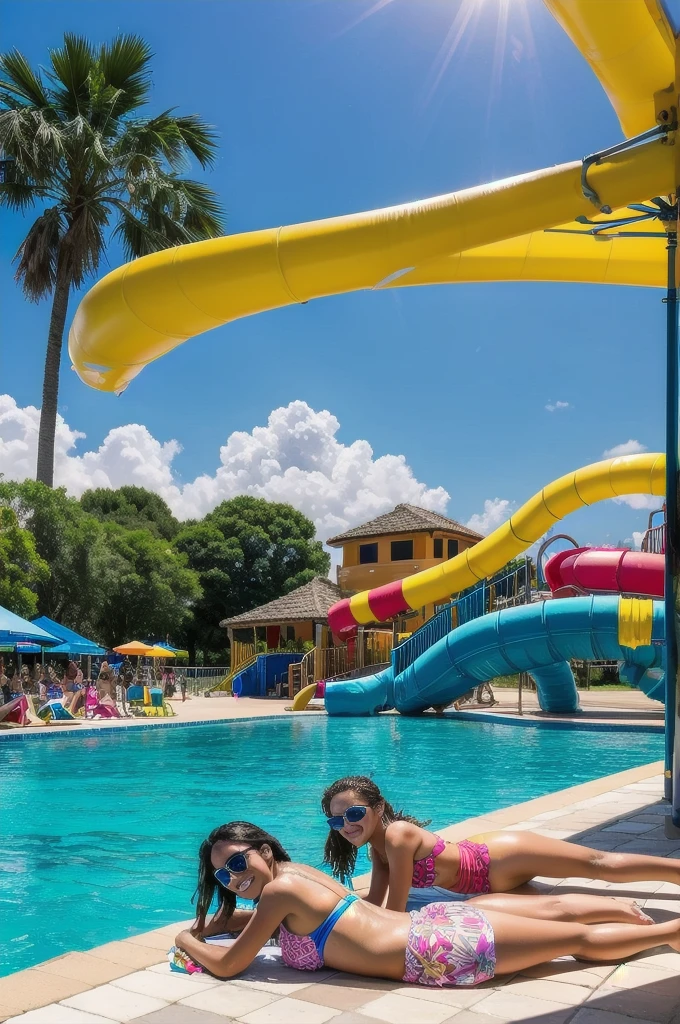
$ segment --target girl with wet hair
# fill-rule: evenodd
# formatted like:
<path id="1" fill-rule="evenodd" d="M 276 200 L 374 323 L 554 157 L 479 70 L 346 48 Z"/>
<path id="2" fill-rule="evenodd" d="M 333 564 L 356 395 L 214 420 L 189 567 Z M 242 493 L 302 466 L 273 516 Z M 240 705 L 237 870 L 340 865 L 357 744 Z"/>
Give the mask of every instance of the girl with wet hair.
<path id="1" fill-rule="evenodd" d="M 334 782 L 323 794 L 321 804 L 330 827 L 325 847 L 325 861 L 343 882 L 351 877 L 359 848 L 370 845 L 372 868 L 368 901 L 395 911 L 405 911 L 411 888 L 423 889 L 435 886 L 459 894 L 497 894 L 510 892 L 538 875 L 554 878 L 585 877 L 611 882 L 659 881 L 680 884 L 680 861 L 638 854 L 599 851 L 527 831 L 496 831 L 457 842 L 448 842 L 424 828 L 424 823 L 402 812 L 395 812 L 373 781 L 365 776 L 349 776 Z"/>
<path id="2" fill-rule="evenodd" d="M 227 947 L 207 944 L 187 930 L 176 937 L 175 964 L 190 972 L 205 970 L 220 978 L 231 978 L 246 970 L 278 928 L 283 963 L 294 969 L 308 971 L 323 967 L 380 978 L 431 986 L 474 986 L 500 974 L 515 972 L 560 956 L 573 955 L 592 960 L 622 959 L 666 942 L 680 951 L 680 917 L 658 925 L 634 913 L 628 902 L 593 895 L 479 897 L 462 904 L 436 902 L 410 914 L 392 911 L 360 899 L 331 877 L 307 865 L 292 863 L 280 841 L 255 825 L 238 820 L 214 830 L 200 848 L 197 899 L 197 931 L 203 927 L 217 885 L 220 927 L 232 923 L 237 896 L 256 902 L 240 934 Z"/>

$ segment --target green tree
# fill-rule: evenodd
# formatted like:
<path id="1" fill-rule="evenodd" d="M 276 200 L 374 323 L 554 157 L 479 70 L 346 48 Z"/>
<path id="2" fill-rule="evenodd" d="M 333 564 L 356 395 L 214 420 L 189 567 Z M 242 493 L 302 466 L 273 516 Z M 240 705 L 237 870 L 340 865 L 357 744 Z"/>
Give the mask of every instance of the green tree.
<path id="1" fill-rule="evenodd" d="M 93 567 L 93 550 L 102 528 L 99 522 L 84 511 L 77 500 L 67 496 L 64 488 L 52 489 L 41 483 L 30 481 L 18 482 L 0 481 L 0 506 L 13 510 L 21 527 L 30 531 L 34 539 L 37 552 L 49 568 L 49 574 L 35 581 L 39 612 L 98 640 L 96 631 L 99 590 Z"/>
<path id="2" fill-rule="evenodd" d="M 80 500 L 81 506 L 90 514 L 94 516 L 102 522 L 114 522 L 128 529 L 146 529 L 155 537 L 170 540 L 177 534 L 180 525 L 167 504 L 160 496 L 144 488 L 136 486 L 124 486 L 115 490 L 102 488 L 85 491 Z"/>
<path id="3" fill-rule="evenodd" d="M 67 33 L 62 47 L 50 51 L 49 70 L 34 72 L 25 56 L 16 50 L 0 55 L 0 148 L 13 163 L 0 190 L 0 203 L 20 212 L 39 204 L 40 212 L 18 250 L 16 276 L 29 300 L 36 301 L 52 294 L 38 444 L 37 479 L 52 487 L 60 362 L 70 292 L 98 270 L 112 220 L 116 220 L 113 235 L 121 241 L 127 261 L 167 247 L 221 235 L 221 210 L 215 193 L 200 182 L 181 176 L 192 155 L 204 169 L 213 164 L 216 146 L 214 131 L 196 115 L 177 116 L 169 109 L 149 118 L 139 115 L 151 92 L 151 50 L 141 38 L 124 34 L 97 48 L 83 37 Z"/>
<path id="4" fill-rule="evenodd" d="M 100 594 L 98 629 L 104 643 L 111 645 L 131 640 L 181 635 L 194 605 L 201 595 L 198 574 L 188 567 L 186 557 L 164 540 L 154 537 L 146 530 L 127 530 L 114 523 L 104 523 L 93 552 L 94 570 Z"/>
<path id="5" fill-rule="evenodd" d="M 12 508 L 0 505 L 0 604 L 19 615 L 29 617 L 36 614 L 38 607 L 38 600 L 35 588 L 49 579 L 49 566 L 38 554 L 32 534 L 27 530 L 20 527 L 16 514 Z"/>
<path id="6" fill-rule="evenodd" d="M 174 546 L 186 555 L 190 566 L 198 573 L 203 595 L 195 604 L 186 635 L 186 642 L 191 651 L 200 646 L 212 660 L 223 657 L 226 646 L 225 631 L 219 628 L 220 620 L 250 609 L 274 599 L 307 582 L 315 575 L 327 575 L 330 565 L 330 557 L 315 536 L 314 524 L 305 516 L 288 504 L 271 502 L 264 499 L 242 496 L 221 503 L 199 523 L 185 525 L 174 539 Z"/>

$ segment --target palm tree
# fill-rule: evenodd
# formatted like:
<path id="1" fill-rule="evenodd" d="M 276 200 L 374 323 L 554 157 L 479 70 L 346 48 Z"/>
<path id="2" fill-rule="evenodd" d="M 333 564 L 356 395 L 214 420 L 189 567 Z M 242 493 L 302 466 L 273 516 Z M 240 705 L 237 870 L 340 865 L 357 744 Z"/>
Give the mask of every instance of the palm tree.
<path id="1" fill-rule="evenodd" d="M 0 149 L 5 151 L 4 179 L 0 184 L 0 203 L 19 212 L 38 205 L 41 211 L 16 253 L 16 279 L 32 302 L 53 295 L 45 364 L 36 479 L 53 486 L 54 448 L 62 342 L 70 292 L 97 271 L 109 237 L 118 237 L 128 260 L 165 248 L 222 234 L 221 209 L 216 194 L 202 183 L 180 176 L 192 155 L 204 169 L 213 165 L 216 148 L 216 132 L 196 115 L 178 116 L 170 109 L 148 118 L 138 113 L 149 97 L 151 50 L 139 36 L 123 35 L 97 48 L 81 36 L 67 34 L 62 47 L 51 51 L 49 67 L 36 73 L 18 50 L 0 55 Z"/>

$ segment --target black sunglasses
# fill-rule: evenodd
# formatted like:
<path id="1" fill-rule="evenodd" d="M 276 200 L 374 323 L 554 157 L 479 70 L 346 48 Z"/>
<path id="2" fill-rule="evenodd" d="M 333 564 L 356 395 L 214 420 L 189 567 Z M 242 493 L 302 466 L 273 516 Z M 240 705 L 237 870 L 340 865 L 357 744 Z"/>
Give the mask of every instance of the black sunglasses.
<path id="1" fill-rule="evenodd" d="M 244 850 L 237 852 L 228 858 L 224 867 L 214 870 L 214 876 L 217 881 L 226 888 L 230 884 L 232 874 L 240 874 L 246 872 L 248 865 L 247 852 L 259 848 L 250 846 Z"/>
<path id="2" fill-rule="evenodd" d="M 342 815 L 332 816 L 327 818 L 328 825 L 331 829 L 339 831 L 343 829 L 346 820 L 349 823 L 356 823 L 363 819 L 367 812 L 367 806 L 361 805 L 355 805 L 346 809 Z"/>

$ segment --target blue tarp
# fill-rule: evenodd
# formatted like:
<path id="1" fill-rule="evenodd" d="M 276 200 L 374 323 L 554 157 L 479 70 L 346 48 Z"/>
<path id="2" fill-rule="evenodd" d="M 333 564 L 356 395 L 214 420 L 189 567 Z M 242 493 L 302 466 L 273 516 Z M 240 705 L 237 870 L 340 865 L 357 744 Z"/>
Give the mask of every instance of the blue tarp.
<path id="1" fill-rule="evenodd" d="M 46 616 L 40 616 L 33 619 L 33 623 L 57 637 L 62 641 L 58 646 L 51 649 L 51 653 L 58 654 L 68 654 L 100 657 L 106 654 L 106 649 L 89 640 L 70 629 L 52 620 Z"/>
<path id="2" fill-rule="evenodd" d="M 43 647 L 53 648 L 58 645 L 61 638 L 57 638 L 38 624 L 27 620 L 0 606 L 0 646 L 13 648 L 17 643 L 35 643 Z"/>
<path id="3" fill-rule="evenodd" d="M 255 662 L 234 678 L 232 689 L 237 696 L 254 696 L 265 697 L 268 689 L 274 689 L 276 683 L 287 681 L 288 665 L 302 661 L 303 653 L 273 653 L 260 655 Z"/>

